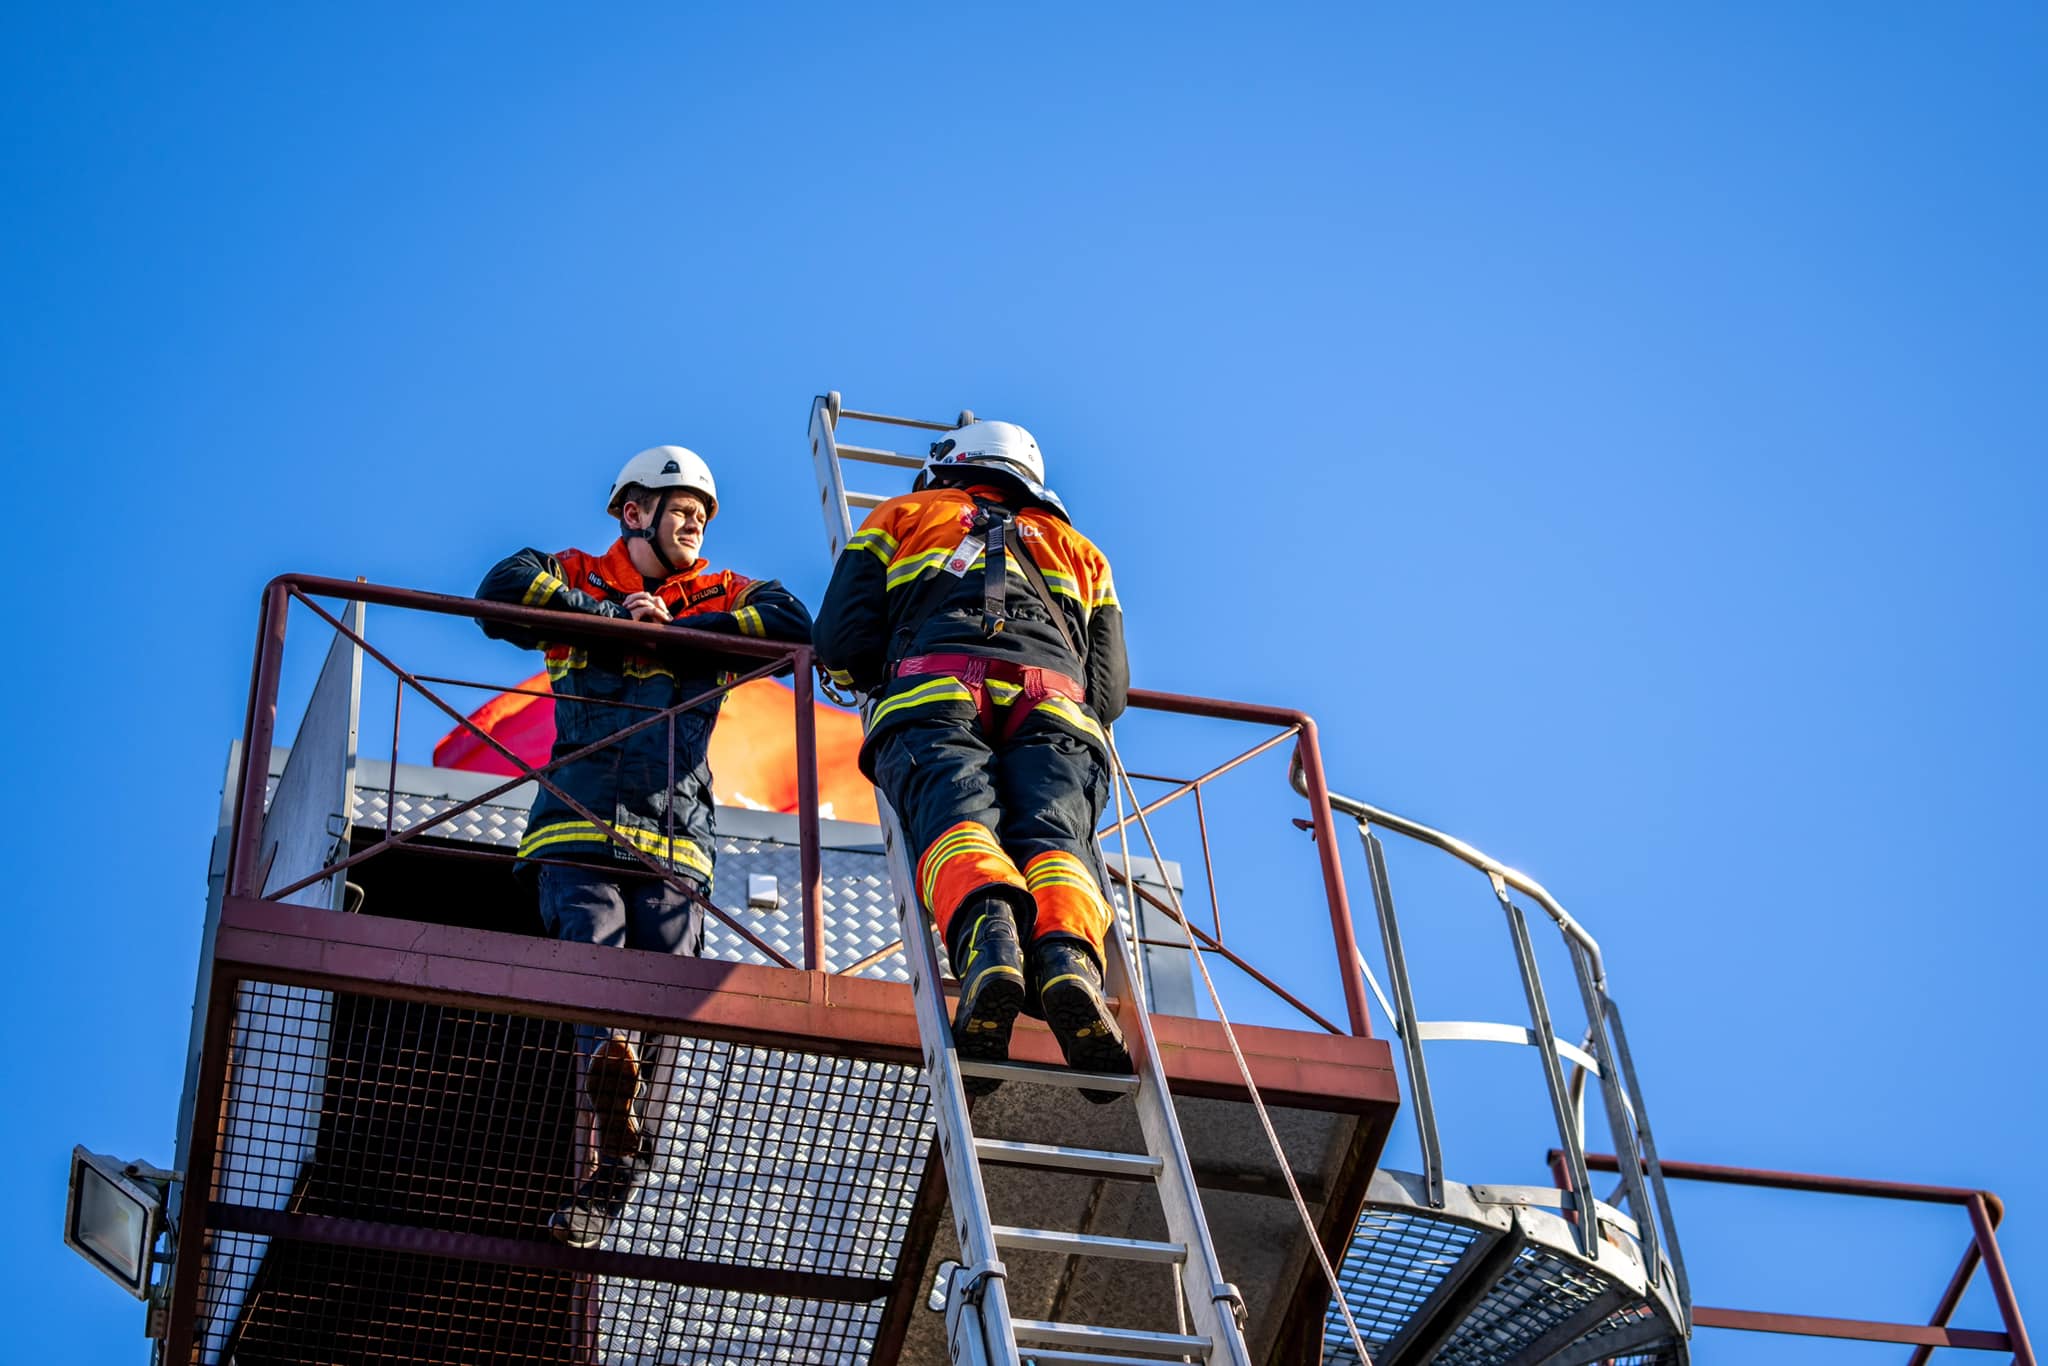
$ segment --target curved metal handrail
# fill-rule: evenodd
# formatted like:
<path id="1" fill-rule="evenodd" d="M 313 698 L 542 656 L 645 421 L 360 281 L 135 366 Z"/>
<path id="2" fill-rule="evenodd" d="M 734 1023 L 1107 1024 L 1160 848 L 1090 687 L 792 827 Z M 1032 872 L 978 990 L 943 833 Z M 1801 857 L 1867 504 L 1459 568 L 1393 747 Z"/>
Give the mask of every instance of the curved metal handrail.
<path id="1" fill-rule="evenodd" d="M 1542 884 L 1453 835 L 1327 788 L 1318 795 L 1298 759 L 1290 768 L 1290 783 L 1299 794 L 1356 820 L 1363 838 L 1395 996 L 1392 1004 L 1373 986 L 1396 1023 L 1412 1087 L 1430 1205 L 1440 1207 L 1446 1191 L 1441 1150 L 1422 1045 L 1427 1037 L 1502 1037 L 1460 1026 L 1429 1028 L 1417 1017 L 1384 861 L 1375 828 L 1436 848 L 1486 875 L 1508 920 L 1531 1017 L 1526 1040 L 1540 1052 L 1564 1155 L 1567 1188 L 1593 1199 L 1584 1146 L 1584 1102 L 1589 1077 L 1599 1079 L 1610 1129 L 1623 1152 L 1623 1181 L 1653 1282 L 1668 1270 L 1682 1311 L 1689 1315 L 1690 1293 L 1659 1161 L 1616 1004 L 1610 995 L 1599 943 Z M 1522 911 L 1512 902 L 1511 889 L 1539 905 L 1568 942 L 1589 1031 L 1583 1050 L 1556 1037 Z M 1597 1219 L 1580 1222 L 1581 1251 L 1590 1258 L 1597 1254 Z M 1560 1056 L 1576 1065 L 1568 1083 L 1558 1063 Z M 1369 968 L 1353 943 L 1360 971 L 1369 976 Z"/>
<path id="2" fill-rule="evenodd" d="M 1327 795 L 1332 808 L 1437 848 L 1520 891 L 1536 902 L 1566 935 L 1582 946 L 1590 957 L 1596 983 L 1606 991 L 1604 962 L 1598 943 L 1546 888 L 1529 876 L 1502 863 L 1459 838 L 1355 798 L 1344 796 L 1332 790 Z M 1289 779 L 1296 792 L 1313 800 L 1297 757 L 1290 766 Z"/>

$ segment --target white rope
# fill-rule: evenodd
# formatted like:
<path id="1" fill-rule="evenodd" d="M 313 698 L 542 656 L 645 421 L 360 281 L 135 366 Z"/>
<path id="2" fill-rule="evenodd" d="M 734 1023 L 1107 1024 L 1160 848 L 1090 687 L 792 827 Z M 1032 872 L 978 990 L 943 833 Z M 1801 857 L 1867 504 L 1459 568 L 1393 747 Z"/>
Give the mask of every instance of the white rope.
<path id="1" fill-rule="evenodd" d="M 1371 1366 L 1371 1360 L 1333 1267 L 1321 1245 L 1313 1217 L 1293 1175 L 1292 1170 L 1221 1001 L 1200 946 L 1191 933 L 1187 937 L 1192 958 L 1198 968 L 1251 1101 L 1308 1236 L 1308 1240 L 1343 1317 L 1361 1366 Z M 1104 733 L 1116 776 L 1122 781 L 1118 799 L 1120 820 L 1123 789 L 1128 789 L 1131 803 L 1175 913 L 1185 928 L 1187 922 L 1178 892 L 1164 875 L 1165 861 L 1114 741 L 1113 732 Z"/>

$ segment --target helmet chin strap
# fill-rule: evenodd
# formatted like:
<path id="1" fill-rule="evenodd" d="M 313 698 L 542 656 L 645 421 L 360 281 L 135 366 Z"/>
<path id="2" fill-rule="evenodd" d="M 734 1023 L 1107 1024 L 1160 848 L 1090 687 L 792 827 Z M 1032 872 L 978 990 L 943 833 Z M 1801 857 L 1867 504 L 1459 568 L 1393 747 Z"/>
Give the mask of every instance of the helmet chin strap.
<path id="1" fill-rule="evenodd" d="M 627 526 L 622 516 L 620 522 L 621 538 L 625 540 L 642 539 L 647 541 L 650 550 L 664 569 L 667 577 L 673 577 L 683 571 L 671 559 L 656 536 L 655 530 L 663 521 L 675 490 L 663 491 L 649 520 L 650 526 L 636 529 Z"/>

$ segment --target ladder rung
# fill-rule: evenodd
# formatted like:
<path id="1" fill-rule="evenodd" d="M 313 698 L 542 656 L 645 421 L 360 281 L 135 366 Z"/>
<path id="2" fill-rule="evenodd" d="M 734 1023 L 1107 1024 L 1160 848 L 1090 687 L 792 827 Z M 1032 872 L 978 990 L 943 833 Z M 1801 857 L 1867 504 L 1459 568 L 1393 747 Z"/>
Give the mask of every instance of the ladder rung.
<path id="1" fill-rule="evenodd" d="M 995 1225 L 990 1230 L 999 1248 L 1177 1264 L 1186 1261 L 1186 1247 L 1184 1243 L 1120 1238 L 1058 1230 L 1047 1230 Z"/>
<path id="2" fill-rule="evenodd" d="M 1062 1067 L 1042 1066 L 1027 1063 L 978 1061 L 960 1058 L 957 1065 L 963 1075 L 992 1079 L 1124 1093 L 1136 1092 L 1141 1080 L 1135 1076 L 1082 1072 Z"/>
<path id="3" fill-rule="evenodd" d="M 840 420 L 860 420 L 942 432 L 956 430 L 956 424 L 928 421 L 885 414 L 865 412 L 842 408 L 838 415 Z"/>
<path id="4" fill-rule="evenodd" d="M 879 507 L 888 500 L 888 495 L 873 494 L 848 490 L 845 494 L 845 501 L 850 507 L 871 508 Z"/>
<path id="5" fill-rule="evenodd" d="M 1106 1355 L 1091 1351 L 1070 1351 L 1062 1349 L 1031 1348 L 1024 1351 L 1025 1366 L 1172 1366 L 1181 1361 L 1194 1349 L 1184 1350 L 1176 1357 L 1169 1361 L 1156 1356 L 1137 1357 L 1119 1354 Z M 1201 1350 L 1201 1359 L 1207 1360 L 1207 1350 Z"/>
<path id="6" fill-rule="evenodd" d="M 1015 1319 L 1012 1333 L 1019 1344 L 1095 1349 L 1099 1351 L 1133 1351 L 1196 1356 L 1207 1361 L 1214 1344 L 1206 1337 L 1034 1320 Z"/>
<path id="7" fill-rule="evenodd" d="M 923 457 L 883 449 L 840 443 L 836 447 L 841 459 L 851 459 L 864 462 L 910 468 L 922 468 L 925 462 Z"/>
<path id="8" fill-rule="evenodd" d="M 975 1137 L 977 1155 L 985 1162 L 1138 1179 L 1154 1179 L 1163 1167 L 1163 1160 L 1156 1156 Z"/>

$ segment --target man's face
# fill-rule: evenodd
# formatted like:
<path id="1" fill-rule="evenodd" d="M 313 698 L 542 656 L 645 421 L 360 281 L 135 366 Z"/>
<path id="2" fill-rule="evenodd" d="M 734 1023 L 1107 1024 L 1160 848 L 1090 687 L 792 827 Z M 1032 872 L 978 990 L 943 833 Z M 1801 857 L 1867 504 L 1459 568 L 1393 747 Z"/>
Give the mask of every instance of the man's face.
<path id="1" fill-rule="evenodd" d="M 708 514 L 704 502 L 697 494 L 687 491 L 673 491 L 667 497 L 664 507 L 659 499 L 645 509 L 636 504 L 628 504 L 625 510 L 627 525 L 635 529 L 651 526 L 654 540 L 676 566 L 688 568 L 699 558 Z"/>

